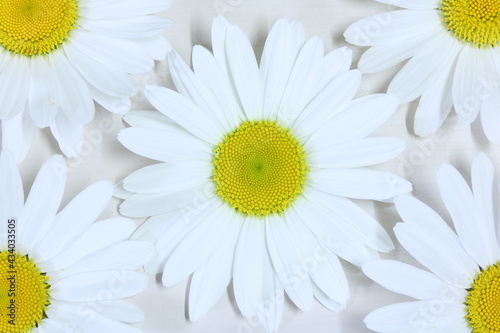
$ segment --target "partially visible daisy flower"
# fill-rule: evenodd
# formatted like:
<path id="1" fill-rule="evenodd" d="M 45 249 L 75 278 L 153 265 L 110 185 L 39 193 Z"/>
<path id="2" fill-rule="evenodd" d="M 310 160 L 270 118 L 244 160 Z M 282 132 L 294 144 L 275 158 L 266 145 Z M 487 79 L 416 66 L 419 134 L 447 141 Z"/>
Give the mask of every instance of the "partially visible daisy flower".
<path id="1" fill-rule="evenodd" d="M 179 93 L 162 87 L 147 86 L 145 93 L 150 102 L 160 111 L 131 111 L 124 118 L 133 127 L 122 130 L 119 135 L 120 143 L 135 153 L 162 162 L 134 172 L 125 179 L 120 196 L 127 198 L 120 206 L 121 214 L 134 217 L 153 216 L 141 226 L 132 238 L 155 241 L 157 255 L 144 267 L 151 274 L 162 272 L 164 286 L 172 286 L 192 274 L 189 296 L 189 317 L 194 321 L 202 317 L 217 301 L 232 279 L 236 302 L 243 315 L 247 317 L 256 313 L 269 333 L 278 329 L 283 308 L 283 291 L 302 311 L 311 308 L 313 295 L 329 309 L 341 312 L 345 307 L 350 292 L 338 256 L 356 265 L 393 249 L 392 241 L 379 223 L 347 198 L 386 200 L 411 190 L 411 184 L 397 176 L 364 167 L 390 160 L 404 149 L 404 142 L 395 138 L 365 138 L 393 115 L 398 103 L 396 97 L 382 94 L 352 100 L 362 77 L 358 70 L 350 71 L 351 53 L 347 48 L 336 49 L 325 56 L 321 40 L 316 37 L 305 42 L 303 28 L 298 22 L 278 21 L 269 33 L 259 67 L 249 40 L 239 28 L 218 16 L 212 26 L 213 55 L 200 45 L 193 48 L 194 74 L 175 52 L 169 53 L 168 60 L 172 76 Z"/>
<path id="2" fill-rule="evenodd" d="M 138 307 L 121 299 L 141 293 L 146 287 L 148 280 L 147 275 L 134 271 L 152 256 L 153 248 L 150 242 L 126 240 L 135 229 L 134 221 L 123 218 L 113 218 L 95 222 L 112 197 L 113 186 L 108 182 L 98 182 L 86 188 L 57 213 L 64 190 L 66 178 L 66 166 L 61 156 L 54 156 L 45 163 L 40 170 L 25 203 L 22 183 L 13 155 L 4 149 L 0 154 L 0 333 L 60 333 L 71 332 L 92 333 L 99 332 L 122 333 L 139 333 L 143 331 L 126 324 L 142 321 L 144 316 Z"/>
<path id="3" fill-rule="evenodd" d="M 365 318 L 366 327 L 377 332 L 422 332 L 487 333 L 500 331 L 500 246 L 499 185 L 492 162 L 483 154 L 479 154 L 473 161 L 471 175 L 472 190 L 456 169 L 449 165 L 443 165 L 438 172 L 438 183 L 442 199 L 453 221 L 456 234 L 438 214 L 417 199 L 406 196 L 395 199 L 396 208 L 405 223 L 398 223 L 394 230 L 399 241 L 410 254 L 430 271 L 424 270 L 397 261 L 387 260 L 374 260 L 363 265 L 363 271 L 371 278 L 389 290 L 417 299 L 418 300 L 390 305 L 374 311 Z"/>
<path id="4" fill-rule="evenodd" d="M 130 97 L 136 93 L 136 85 L 128 73 L 145 73 L 152 69 L 155 59 L 164 59 L 168 46 L 167 41 L 158 34 L 170 25 L 170 20 L 151 14 L 168 9 L 171 0 L 102 0 L 1 0 L 0 5 L 0 92 L 3 147 L 12 150 L 18 160 L 24 158 L 31 144 L 35 127 L 43 128 L 49 126 L 63 153 L 70 157 L 75 156 L 78 144 L 82 138 L 84 125 L 92 120 L 95 112 L 94 100 L 112 112 L 123 114 L 130 109 Z"/>
<path id="5" fill-rule="evenodd" d="M 500 2 L 496 0 L 376 0 L 380 2 L 399 6 L 405 9 L 375 15 L 361 20 L 351 25 L 345 32 L 346 40 L 354 45 L 371 46 L 362 56 L 358 66 L 365 73 L 375 73 L 389 68 L 409 58 L 410 59 L 393 79 L 388 89 L 388 93 L 396 94 L 403 104 L 421 98 L 415 115 L 414 130 L 418 136 L 429 136 L 441 126 L 453 106 L 462 122 L 471 124 L 481 112 L 481 121 L 485 134 L 492 143 L 500 145 L 500 112 L 498 108 L 500 102 Z"/>

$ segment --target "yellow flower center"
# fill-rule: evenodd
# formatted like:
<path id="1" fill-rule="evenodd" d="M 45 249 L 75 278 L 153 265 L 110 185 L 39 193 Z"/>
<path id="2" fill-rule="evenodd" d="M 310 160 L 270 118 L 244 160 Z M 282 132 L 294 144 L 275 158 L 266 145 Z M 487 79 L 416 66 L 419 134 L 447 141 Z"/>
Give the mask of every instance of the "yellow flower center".
<path id="1" fill-rule="evenodd" d="M 225 136 L 223 140 L 214 151 L 214 170 L 213 179 L 216 185 L 216 192 L 223 200 L 240 213 L 246 216 L 264 217 L 274 213 L 282 214 L 302 192 L 306 177 L 307 169 L 303 148 L 290 132 L 273 121 L 262 121 L 254 122 L 248 121 L 242 123 L 236 130 Z"/>
<path id="2" fill-rule="evenodd" d="M 0 0 L 0 44 L 7 50 L 15 54 L 21 54 L 26 56 L 30 56 L 47 54 L 58 48 L 67 38 L 71 30 L 73 30 L 77 17 L 77 5 L 75 0 Z"/>
<path id="3" fill-rule="evenodd" d="M 468 312 L 466 316 L 474 333 L 485 333 L 500 332 L 500 264 L 497 263 L 481 271 L 475 279 L 467 297 L 466 304 Z"/>
<path id="4" fill-rule="evenodd" d="M 0 332 L 5 333 L 25 333 L 29 332 L 40 323 L 44 316 L 49 303 L 49 290 L 48 277 L 26 256 L 22 256 L 5 251 L 0 253 Z"/>
<path id="5" fill-rule="evenodd" d="M 442 14 L 443 22 L 447 28 L 455 37 L 464 42 L 468 42 L 477 47 L 485 48 L 498 46 L 500 39 L 500 0 L 442 0 L 440 9 Z"/>

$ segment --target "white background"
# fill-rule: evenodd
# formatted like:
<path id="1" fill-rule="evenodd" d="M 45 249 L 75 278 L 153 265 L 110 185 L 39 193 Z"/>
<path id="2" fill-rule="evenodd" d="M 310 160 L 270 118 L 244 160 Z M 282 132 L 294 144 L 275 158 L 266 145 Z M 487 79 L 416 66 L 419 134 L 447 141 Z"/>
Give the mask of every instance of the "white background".
<path id="1" fill-rule="evenodd" d="M 173 27 L 163 34 L 189 64 L 192 45 L 200 44 L 211 49 L 210 30 L 212 19 L 222 12 L 229 21 L 239 25 L 249 37 L 259 58 L 268 32 L 276 20 L 282 17 L 303 22 L 307 38 L 318 36 L 324 41 L 326 52 L 338 47 L 348 45 L 343 39 L 343 32 L 350 24 L 361 18 L 395 8 L 369 0 L 176 0 L 170 9 L 160 14 L 173 19 Z M 437 134 L 425 139 L 416 138 L 413 132 L 413 117 L 417 104 L 413 102 L 399 107 L 392 119 L 377 131 L 374 135 L 402 137 L 407 143 L 407 150 L 398 158 L 377 168 L 404 176 L 414 184 L 414 195 L 432 207 L 449 222 L 449 217 L 442 204 L 435 180 L 436 171 L 442 163 L 452 163 L 468 180 L 471 160 L 480 151 L 485 152 L 500 170 L 500 149 L 487 142 L 478 121 L 470 127 L 459 123 L 453 111 L 443 127 Z M 256 320 L 246 320 L 239 314 L 230 291 L 224 294 L 214 308 L 198 322 L 193 323 L 186 319 L 186 293 L 187 280 L 171 288 L 161 287 L 160 277 L 151 276 L 148 291 L 130 300 L 143 308 L 146 314 L 145 321 L 137 326 L 147 333 L 170 332 L 213 332 L 258 333 L 264 331 Z M 116 139 L 117 131 L 126 126 L 119 117 L 98 107 L 95 120 L 86 126 L 86 138 L 81 144 L 78 158 L 68 159 L 69 173 L 63 205 L 88 185 L 99 180 L 108 180 L 114 183 L 140 167 L 155 163 L 150 160 L 137 156 L 122 147 Z M 351 298 L 346 311 L 339 314 L 331 312 L 315 301 L 310 312 L 301 312 L 287 300 L 285 306 L 280 332 L 284 333 L 301 332 L 369 332 L 361 321 L 371 311 L 381 306 L 409 299 L 388 291 L 373 283 L 352 265 L 344 263 L 350 284 Z M 56 142 L 47 130 L 38 132 L 28 158 L 20 166 L 27 193 L 41 164 L 51 156 L 59 152 Z M 359 201 L 360 205 L 380 221 L 395 240 L 392 228 L 400 220 L 392 204 Z M 374 93 L 385 92 L 390 80 L 401 66 L 380 73 L 364 76 L 357 97 Z M 137 78 L 137 82 L 142 86 L 149 84 L 165 85 L 173 88 L 166 64 L 163 60 L 157 63 L 154 72 Z M 414 263 L 407 253 L 397 245 L 397 251 L 383 256 Z M 113 199 L 104 213 L 102 218 L 118 216 L 119 200 Z M 133 109 L 141 109 L 150 107 L 140 92 L 133 100 Z M 349 46 L 354 52 L 354 69 L 363 49 Z M 143 221 L 137 220 L 138 225 Z"/>

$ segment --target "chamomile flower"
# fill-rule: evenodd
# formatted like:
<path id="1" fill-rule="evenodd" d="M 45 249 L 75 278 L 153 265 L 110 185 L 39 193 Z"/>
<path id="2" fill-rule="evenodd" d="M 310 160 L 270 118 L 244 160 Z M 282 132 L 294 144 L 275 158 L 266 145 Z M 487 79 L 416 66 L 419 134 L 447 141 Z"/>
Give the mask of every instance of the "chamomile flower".
<path id="1" fill-rule="evenodd" d="M 147 275 L 134 271 L 152 256 L 153 250 L 152 243 L 126 240 L 135 229 L 135 222 L 124 218 L 114 218 L 94 222 L 109 202 L 114 188 L 109 182 L 98 182 L 86 188 L 57 213 L 63 193 L 66 179 L 66 166 L 61 156 L 54 156 L 45 163 L 40 170 L 25 203 L 22 182 L 13 155 L 5 150 L 0 153 L 0 333 L 55 333 L 72 332 L 93 333 L 97 332 L 138 333 L 143 331 L 126 324 L 143 321 L 143 314 L 140 309 L 122 299 L 139 293 L 146 288 L 148 280 Z"/>
<path id="2" fill-rule="evenodd" d="M 414 130 L 417 135 L 428 136 L 440 127 L 453 106 L 462 122 L 469 124 L 474 121 L 479 113 L 485 134 L 492 143 L 500 145 L 500 113 L 498 109 L 500 102 L 500 2 L 496 0 L 376 0 L 383 3 L 394 4 L 405 9 L 379 14 L 363 19 L 351 25 L 345 32 L 346 41 L 361 46 L 371 46 L 362 56 L 359 62 L 359 68 L 365 73 L 373 73 L 382 71 L 410 58 L 389 85 L 388 92 L 396 94 L 404 104 L 421 97 L 415 116 Z"/>
<path id="3" fill-rule="evenodd" d="M 150 217 L 131 238 L 155 241 L 156 255 L 144 268 L 152 274 L 163 272 L 162 282 L 169 287 L 193 274 L 189 295 L 189 318 L 196 321 L 215 304 L 232 279 L 236 303 L 244 316 L 257 314 L 268 332 L 278 330 L 283 307 L 284 290 L 300 310 L 311 308 L 313 295 L 330 310 L 337 311 L 344 309 L 350 292 L 338 256 L 358 265 L 394 248 L 392 242 L 378 222 L 347 198 L 386 200 L 411 190 L 411 184 L 397 176 L 365 167 L 392 159 L 404 149 L 404 142 L 395 138 L 365 138 L 392 115 L 398 104 L 396 97 L 382 94 L 352 100 L 362 78 L 358 70 L 349 70 L 352 54 L 345 48 L 335 50 L 325 56 L 322 43 L 317 37 L 304 42 L 303 28 L 298 22 L 278 21 L 270 31 L 259 67 L 249 40 L 239 28 L 218 16 L 212 26 L 213 54 L 201 46 L 195 46 L 193 52 L 194 74 L 175 52 L 169 53 L 168 60 L 172 76 L 179 93 L 162 87 L 147 86 L 144 94 L 158 111 L 131 111 L 124 118 L 132 127 L 120 131 L 119 141 L 132 152 L 162 162 L 133 172 L 123 182 L 121 214 L 134 217 Z"/>
<path id="4" fill-rule="evenodd" d="M 130 98 L 136 91 L 136 85 L 128 73 L 146 73 L 154 66 L 154 59 L 163 59 L 168 46 L 166 40 L 158 34 L 170 25 L 170 20 L 152 14 L 170 7 L 170 0 L 108 0 L 104 1 L 90 0 L 3 0 L 0 4 L 0 92 L 3 147 L 12 150 L 18 160 L 23 158 L 31 145 L 34 129 L 49 127 L 64 154 L 70 157 L 76 155 L 77 146 L 83 135 L 82 125 L 92 121 L 95 111 L 94 100 L 112 112 L 124 113 L 130 109 Z"/>
<path id="5" fill-rule="evenodd" d="M 363 265 L 363 271 L 371 278 L 389 290 L 412 297 L 418 300 L 390 305 L 374 311 L 365 318 L 366 327 L 378 332 L 424 332 L 487 333 L 500 331 L 499 303 L 500 295 L 500 250 L 499 243 L 500 217 L 498 213 L 499 198 L 498 193 L 499 186 L 492 162 L 483 154 L 479 154 L 473 161 L 471 173 L 472 190 L 456 169 L 449 165 L 442 166 L 438 173 L 438 183 L 442 199 L 453 221 L 456 234 L 438 214 L 417 199 L 406 196 L 395 199 L 396 207 L 405 223 L 398 223 L 394 230 L 399 241 L 412 256 L 429 270 L 424 270 L 397 261 L 385 260 L 374 260 Z"/>

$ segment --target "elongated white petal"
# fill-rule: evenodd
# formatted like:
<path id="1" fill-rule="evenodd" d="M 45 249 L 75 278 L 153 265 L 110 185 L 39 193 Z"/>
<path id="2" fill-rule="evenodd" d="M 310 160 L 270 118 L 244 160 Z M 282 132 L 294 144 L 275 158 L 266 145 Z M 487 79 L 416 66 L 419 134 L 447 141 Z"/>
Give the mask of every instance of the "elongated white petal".
<path id="1" fill-rule="evenodd" d="M 118 6 L 115 2 L 108 2 L 110 3 L 103 2 L 95 6 L 88 6 L 78 11 L 81 16 L 93 19 L 101 19 L 116 18 L 133 17 L 145 15 L 162 11 L 170 7 L 172 0 L 150 0 L 139 2 L 132 0 L 122 0 Z"/>
<path id="2" fill-rule="evenodd" d="M 497 107 L 500 103 L 500 89 L 498 89 L 500 82 L 500 63 L 497 59 L 499 52 L 497 51 L 491 50 L 490 57 L 484 57 L 485 63 L 485 68 L 491 69 L 490 73 L 487 74 L 484 89 L 485 97 L 482 103 L 481 116 L 481 121 L 483 129 L 487 137 L 492 143 L 497 145 L 500 144 L 500 131 L 497 130 L 500 123 L 500 114 Z"/>
<path id="3" fill-rule="evenodd" d="M 419 51 L 398 73 L 394 78 L 388 88 L 388 93 L 394 94 L 398 96 L 402 103 L 407 103 L 415 99 L 421 95 L 442 75 L 443 71 L 449 64 L 454 62 L 463 45 L 446 31 L 443 31 L 430 39 Z"/>
<path id="4" fill-rule="evenodd" d="M 235 226 L 227 231 L 228 235 L 222 239 L 220 243 L 209 256 L 204 265 L 197 269 L 194 273 L 191 281 L 189 293 L 189 316 L 190 320 L 195 321 L 199 320 L 202 316 L 206 314 L 218 300 L 228 285 L 232 277 L 234 254 L 236 242 L 238 238 L 240 229 L 239 224 L 234 223 L 234 221 L 229 221 Z"/>
<path id="5" fill-rule="evenodd" d="M 247 218 L 243 225 L 236 247 L 233 270 L 233 282 L 234 294 L 238 307 L 243 315 L 247 317 L 252 314 L 261 298 L 262 283 L 262 277 L 264 273 L 264 269 L 263 262 L 268 255 L 266 250 L 265 235 L 265 227 L 262 221 L 251 218 Z"/>
<path id="6" fill-rule="evenodd" d="M 419 332 L 428 333 L 432 332 L 441 333 L 450 332 L 465 333 L 469 333 L 470 329 L 464 316 L 465 310 L 465 305 L 458 302 L 444 304 L 438 299 L 413 302 L 399 303 L 383 307 L 372 312 L 363 320 L 368 328 L 377 332 L 391 333 L 408 332 Z M 424 316 L 430 312 L 436 302 L 438 302 L 441 310 L 439 316 Z"/>
<path id="7" fill-rule="evenodd" d="M 12 56 L 8 56 L 12 58 L 0 75 L 0 82 L 4 83 L 0 92 L 0 99 L 2 102 L 2 107 L 0 110 L 0 119 L 9 119 L 20 113 L 25 107 L 29 95 L 30 87 L 29 58 L 25 57 Z"/>
<path id="8" fill-rule="evenodd" d="M 61 97 L 58 87 L 57 76 L 55 73 L 55 66 L 51 64 L 45 59 L 38 59 L 31 62 L 31 84 L 29 89 L 28 104 L 31 117 L 36 126 L 42 128 L 49 126 L 53 121 L 58 110 L 61 105 Z"/>
<path id="9" fill-rule="evenodd" d="M 263 267 L 263 271 L 261 292 L 261 296 L 260 300 L 257 304 L 256 312 L 260 322 L 261 322 L 267 332 L 277 332 L 280 325 L 284 303 L 284 290 L 282 285 L 276 274 L 270 257 L 267 254 L 263 259 L 262 263 Z"/>
<path id="10" fill-rule="evenodd" d="M 344 33 L 344 36 L 349 43 L 362 46 L 374 46 L 392 44 L 396 44 L 403 41 L 419 38 L 424 35 L 431 35 L 438 29 L 443 29 L 439 12 L 434 10 L 415 11 L 409 10 L 398 10 L 386 12 L 368 17 L 360 20 L 349 26 Z"/>
<path id="11" fill-rule="evenodd" d="M 438 8 L 439 5 L 439 1 L 435 0 L 376 0 L 379 2 L 414 10 L 425 10 Z"/>
<path id="12" fill-rule="evenodd" d="M 10 150 L 14 155 L 17 162 L 22 161 L 27 155 L 32 143 L 34 134 L 36 128 L 31 119 L 29 113 L 25 110 L 20 113 L 16 116 L 8 120 L 2 120 L 1 123 L 2 148 L 6 150 Z"/>
<path id="13" fill-rule="evenodd" d="M 222 205 L 203 218 L 202 222 L 186 236 L 176 248 L 166 263 L 162 280 L 163 284 L 168 287 L 178 283 L 192 273 L 206 261 L 223 239 L 231 236 L 231 232 L 227 232 L 230 228 L 231 223 L 233 223 L 235 212 L 229 207 Z M 198 251 L 193 251 L 194 247 Z"/>
<path id="14" fill-rule="evenodd" d="M 143 311 L 138 306 L 126 301 L 118 300 L 110 300 L 105 302 L 101 302 L 98 313 L 103 316 L 117 321 L 128 323 L 138 323 L 143 321 L 145 316 Z M 96 309 L 92 309 L 92 304 L 87 308 L 94 310 Z"/>
<path id="15" fill-rule="evenodd" d="M 214 145 L 218 144 L 225 134 L 220 125 L 215 121 L 204 111 L 187 99 L 178 93 L 162 87 L 148 86 L 145 90 L 146 97 L 158 110 L 194 135 L 207 142 Z"/>
<path id="16" fill-rule="evenodd" d="M 295 267 L 300 267 L 302 263 L 301 253 L 296 248 L 291 234 L 283 218 L 279 217 L 269 217 L 265 223 L 266 227 L 266 242 L 268 251 L 277 275 L 290 298 L 300 309 L 307 311 L 312 305 L 312 292 L 310 279 L 306 274 L 302 279 L 294 275 L 293 271 Z"/>
<path id="17" fill-rule="evenodd" d="M 482 51 L 472 47 L 464 47 L 459 54 L 454 74 L 452 92 L 453 103 L 457 113 L 464 123 L 469 124 L 475 120 L 481 108 L 484 97 L 482 89 L 482 85 L 485 80 L 485 74 L 488 74 L 484 65 L 484 58 L 489 57 L 489 53 L 483 53 Z"/>
<path id="18" fill-rule="evenodd" d="M 66 156 L 71 158 L 79 156 L 80 145 L 83 141 L 83 126 L 79 124 L 74 123 L 68 120 L 68 119 L 63 113 L 59 112 L 56 116 L 54 123 L 50 127 L 52 133 L 54 137 L 57 141 L 61 150 Z"/>
<path id="19" fill-rule="evenodd" d="M 500 254 L 500 249 L 494 234 L 494 230 L 492 218 L 492 211 L 490 208 L 490 219 L 486 220 L 487 216 L 482 212 L 469 187 L 457 170 L 449 165 L 443 165 L 438 172 L 438 184 L 443 201 L 451 216 L 458 235 L 464 247 L 470 255 L 480 266 L 485 267 L 496 261 Z M 493 193 L 493 182 L 494 172 L 493 167 L 487 159 L 483 158 L 476 161 L 474 169 L 480 168 L 480 171 L 474 170 L 474 182 L 478 191 L 477 195 L 484 198 L 489 196 L 490 206 Z M 487 208 L 483 202 L 482 207 L 483 209 Z M 481 181 L 477 178 L 481 176 Z M 480 181 L 483 185 L 478 185 Z M 487 186 L 485 182 L 489 183 Z"/>
<path id="20" fill-rule="evenodd" d="M 455 301 L 459 301 L 465 297 L 466 291 L 455 287 L 446 283 L 431 273 L 417 268 L 413 266 L 392 260 L 375 260 L 363 264 L 363 272 L 373 280 L 381 285 L 385 288 L 397 293 L 409 296 L 419 300 L 446 298 L 447 302 Z"/>
<path id="21" fill-rule="evenodd" d="M 477 264 L 469 256 L 461 246 L 452 239 L 431 233 L 415 225 L 406 223 L 398 223 L 394 230 L 399 241 L 411 255 L 435 274 L 449 284 L 453 286 L 464 288 L 469 288 L 471 282 L 479 271 Z"/>
<path id="22" fill-rule="evenodd" d="M 19 217 L 19 233 L 17 241 L 25 247 L 29 251 L 48 229 L 54 218 L 61 202 L 66 182 L 66 165 L 64 159 L 60 156 L 56 155 L 47 161 L 41 168 L 32 187 L 23 210 Z"/>
<path id="23" fill-rule="evenodd" d="M 131 102 L 130 98 L 126 97 L 116 97 L 108 95 L 101 91 L 91 85 L 88 85 L 88 88 L 93 99 L 102 106 L 109 111 L 116 114 L 121 115 L 125 114 L 130 110 L 131 106 Z"/>
<path id="24" fill-rule="evenodd" d="M 132 41 L 145 50 L 149 53 L 154 60 L 164 60 L 167 54 L 172 48 L 169 42 L 162 36 L 157 35 L 152 37 L 145 38 L 133 39 Z"/>
<path id="25" fill-rule="evenodd" d="M 333 79 L 342 74 L 350 69 L 352 62 L 352 57 L 353 53 L 351 49 L 347 47 L 341 47 L 331 51 L 327 54 L 325 56 L 323 60 L 323 75 L 321 80 L 320 87 L 324 87 L 332 81 Z"/>
<path id="26" fill-rule="evenodd" d="M 88 31 L 101 35 L 104 35 L 117 38 L 144 38 L 156 36 L 166 29 L 170 27 L 172 23 L 171 20 L 163 17 L 149 15 L 147 16 L 140 16 L 128 18 L 112 19 L 90 19 L 80 18 L 78 24 Z"/>
<path id="27" fill-rule="evenodd" d="M 49 232 L 37 246 L 37 260 L 44 261 L 50 259 L 62 251 L 92 223 L 100 214 L 107 204 L 112 194 L 113 188 L 111 184 L 107 182 L 99 182 L 88 187 L 72 199 L 62 211 L 58 213 L 52 225 L 52 230 L 64 230 L 64 237 L 55 232 Z"/>
<path id="28" fill-rule="evenodd" d="M 171 120 L 161 113 L 155 110 L 133 110 L 126 114 L 123 118 L 128 124 L 134 127 L 144 127 L 157 129 L 161 129 L 169 131 L 179 131 L 180 128 Z M 179 132 L 185 133 L 181 131 Z"/>
<path id="29" fill-rule="evenodd" d="M 258 66 L 252 47 L 247 37 L 239 27 L 232 25 L 227 28 L 225 44 L 229 74 L 239 97 L 239 99 L 245 113 L 250 120 L 259 120 L 263 117 L 262 110 L 262 90 Z"/>
<path id="30" fill-rule="evenodd" d="M 393 174 L 369 169 L 359 168 L 357 169 L 322 169 L 311 172 L 309 182 L 310 186 L 334 195 L 345 197 L 360 199 L 386 200 L 411 191 L 412 187 L 411 183 L 400 177 Z"/>

